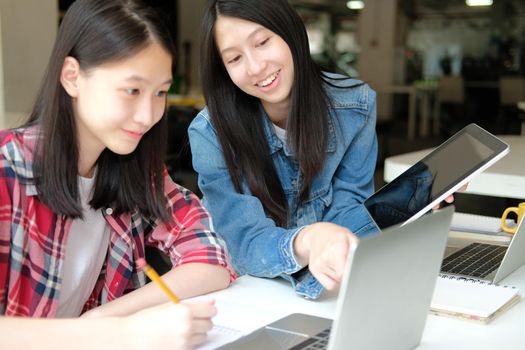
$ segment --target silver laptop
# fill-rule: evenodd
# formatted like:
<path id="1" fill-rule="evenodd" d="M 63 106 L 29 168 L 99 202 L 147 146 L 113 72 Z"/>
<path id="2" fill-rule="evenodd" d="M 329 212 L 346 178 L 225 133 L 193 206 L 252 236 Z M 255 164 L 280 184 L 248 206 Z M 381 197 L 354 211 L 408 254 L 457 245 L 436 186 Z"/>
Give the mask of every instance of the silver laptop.
<path id="1" fill-rule="evenodd" d="M 453 211 L 452 206 L 423 217 L 402 227 L 394 226 L 374 236 L 360 240 L 358 244 L 352 246 L 338 298 L 334 320 L 302 314 L 291 314 L 219 349 L 271 350 L 276 349 L 311 349 L 404 350 L 414 348 L 419 344 L 426 320 L 436 280 L 444 252 Z"/>
<path id="2" fill-rule="evenodd" d="M 448 254 L 443 261 L 441 269 L 442 274 L 459 276 L 489 281 L 495 283 L 500 281 L 518 268 L 525 264 L 525 225 L 523 219 L 507 248 L 507 246 L 502 245 L 490 244 L 472 241 L 466 246 L 460 249 L 456 248 L 447 247 Z"/>

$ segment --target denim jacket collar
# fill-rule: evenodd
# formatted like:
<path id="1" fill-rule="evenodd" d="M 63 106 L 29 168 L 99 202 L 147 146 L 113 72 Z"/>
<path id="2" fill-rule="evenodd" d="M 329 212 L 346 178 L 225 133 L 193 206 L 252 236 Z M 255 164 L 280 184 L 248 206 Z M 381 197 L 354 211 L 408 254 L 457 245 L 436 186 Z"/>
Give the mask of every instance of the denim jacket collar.
<path id="1" fill-rule="evenodd" d="M 272 123 L 269 117 L 262 106 L 260 105 L 261 114 L 263 118 L 264 128 L 270 151 L 270 154 L 273 154 L 281 149 L 283 149 L 286 156 L 294 156 L 292 151 L 287 144 L 283 144 L 283 142 L 278 138 L 276 134 Z M 326 152 L 334 152 L 336 144 L 336 138 L 335 131 L 333 125 L 332 116 L 330 113 L 330 117 L 328 120 L 328 140 L 327 145 Z"/>

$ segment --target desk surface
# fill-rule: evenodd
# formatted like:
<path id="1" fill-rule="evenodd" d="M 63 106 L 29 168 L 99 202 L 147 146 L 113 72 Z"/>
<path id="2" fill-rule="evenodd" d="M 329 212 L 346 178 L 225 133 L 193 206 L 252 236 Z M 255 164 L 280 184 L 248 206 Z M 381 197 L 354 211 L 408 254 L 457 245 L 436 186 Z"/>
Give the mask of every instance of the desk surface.
<path id="1" fill-rule="evenodd" d="M 212 294 L 216 301 L 219 313 L 215 320 L 215 324 L 224 325 L 248 332 L 294 312 L 306 313 L 323 317 L 332 318 L 335 312 L 336 292 L 327 292 L 317 301 L 307 300 L 297 296 L 288 283 L 281 280 L 264 279 L 247 276 L 241 277 L 228 289 Z M 475 323 L 470 321 L 439 316 L 429 314 L 421 343 L 417 349 L 474 349 L 478 350 L 489 349 L 525 349 L 525 333 L 523 329 L 525 322 L 525 301 L 521 301 L 487 325 Z M 503 280 L 501 284 L 517 286 L 521 291 L 525 291 L 525 265 Z"/>
<path id="2" fill-rule="evenodd" d="M 510 152 L 504 157 L 482 173 L 475 176 L 469 184 L 466 192 L 483 195 L 512 198 L 525 199 L 525 162 L 522 155 L 525 154 L 525 136 L 504 135 L 506 136 L 498 136 L 504 141 L 510 145 Z M 406 170 L 429 153 L 433 149 L 426 149 L 419 151 L 413 152 L 386 158 L 384 166 L 384 181 L 389 182 Z"/>

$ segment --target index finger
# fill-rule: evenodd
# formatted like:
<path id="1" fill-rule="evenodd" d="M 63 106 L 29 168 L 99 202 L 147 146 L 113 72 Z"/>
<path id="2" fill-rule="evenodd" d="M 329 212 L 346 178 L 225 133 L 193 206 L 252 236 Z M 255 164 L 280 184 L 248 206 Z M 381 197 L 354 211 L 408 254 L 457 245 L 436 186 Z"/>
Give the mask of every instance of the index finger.
<path id="1" fill-rule="evenodd" d="M 348 258 L 348 254 L 350 254 L 351 247 L 356 244 L 357 240 L 354 235 L 348 235 L 346 240 L 346 244 L 340 245 L 333 250 L 333 257 L 332 264 L 335 275 L 335 280 L 340 283 L 343 277 L 344 272 Z"/>

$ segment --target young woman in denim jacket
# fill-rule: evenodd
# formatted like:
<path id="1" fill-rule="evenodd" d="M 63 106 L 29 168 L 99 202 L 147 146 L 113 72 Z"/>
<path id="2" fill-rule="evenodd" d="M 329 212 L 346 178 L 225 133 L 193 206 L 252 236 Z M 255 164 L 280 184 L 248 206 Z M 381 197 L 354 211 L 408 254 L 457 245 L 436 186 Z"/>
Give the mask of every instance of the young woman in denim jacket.
<path id="1" fill-rule="evenodd" d="M 205 12 L 202 29 L 201 54 L 201 79 L 207 106 L 192 122 L 189 131 L 194 167 L 199 175 L 199 186 L 204 196 L 204 203 L 213 216 L 217 231 L 225 238 L 235 267 L 239 273 L 263 277 L 282 277 L 292 282 L 297 294 L 316 299 L 324 288 L 333 289 L 341 281 L 349 245 L 357 237 L 362 237 L 378 230 L 361 203 L 373 193 L 373 179 L 377 150 L 375 130 L 376 115 L 375 94 L 366 84 L 343 76 L 321 72 L 310 56 L 306 32 L 301 19 L 285 0 L 211 0 Z"/>
<path id="2" fill-rule="evenodd" d="M 373 176 L 377 155 L 375 93 L 364 83 L 338 75 L 323 73 L 310 57 L 307 34 L 300 18 L 286 0 L 216 0 L 210 2 L 205 12 L 202 29 L 201 54 L 202 85 L 207 106 L 192 122 L 189 131 L 193 160 L 204 202 L 211 213 L 217 230 L 225 239 L 235 267 L 239 273 L 263 277 L 283 277 L 291 281 L 297 294 L 316 299 L 324 288 L 334 289 L 341 280 L 350 244 L 358 236 L 363 236 L 378 230 L 361 203 L 373 192 Z"/>

